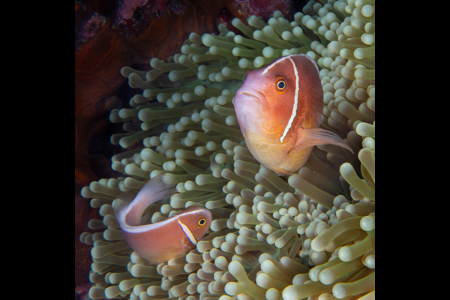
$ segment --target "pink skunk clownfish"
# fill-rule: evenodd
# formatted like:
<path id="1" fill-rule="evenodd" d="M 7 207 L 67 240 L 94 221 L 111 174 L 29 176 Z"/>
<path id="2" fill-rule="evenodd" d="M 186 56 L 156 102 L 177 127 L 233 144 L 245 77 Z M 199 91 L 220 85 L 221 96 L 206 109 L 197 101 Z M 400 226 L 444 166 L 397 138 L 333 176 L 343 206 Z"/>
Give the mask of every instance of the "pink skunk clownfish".
<path id="1" fill-rule="evenodd" d="M 290 175 L 304 165 L 308 159 L 315 145 L 334 144 L 354 152 L 339 136 L 327 130 L 319 128 L 322 119 L 323 99 L 323 92 L 318 68 L 314 60 L 303 54 L 282 57 L 276 60 L 266 67 L 248 72 L 242 86 L 237 90 L 234 100 L 234 105 L 238 123 L 245 139 L 246 145 L 254 157 L 265 167 L 272 170 L 281 175 Z"/>
<path id="2" fill-rule="evenodd" d="M 204 236 L 210 225 L 212 218 L 210 211 L 202 207 L 192 206 L 166 220 L 152 224 L 141 225 L 141 218 L 144 211 L 150 204 L 169 197 L 175 193 L 176 189 L 165 184 L 162 179 L 162 175 L 158 175 L 145 184 L 145 185 L 131 202 L 127 201 L 130 193 L 123 194 L 116 199 L 113 206 L 119 224 L 125 238 L 130 247 L 141 257 L 147 260 L 152 264 L 158 264 L 184 254 L 195 247 L 196 243 Z"/>

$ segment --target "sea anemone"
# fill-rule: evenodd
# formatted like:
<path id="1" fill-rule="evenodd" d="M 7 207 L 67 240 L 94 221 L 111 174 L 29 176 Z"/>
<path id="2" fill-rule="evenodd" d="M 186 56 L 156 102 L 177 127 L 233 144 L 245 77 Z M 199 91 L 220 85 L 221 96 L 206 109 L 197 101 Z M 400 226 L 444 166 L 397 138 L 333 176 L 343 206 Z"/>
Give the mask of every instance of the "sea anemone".
<path id="1" fill-rule="evenodd" d="M 90 298 L 171 299 L 336 299 L 374 299 L 375 263 L 375 5 L 373 0 L 341 1 L 330 0 L 325 5 L 311 0 L 289 23 L 278 10 L 267 22 L 255 16 L 248 17 L 248 26 L 236 18 L 232 23 L 243 35 L 239 35 L 219 25 L 220 35 L 192 33 L 177 54 L 165 61 L 154 58 L 150 62 L 152 69 L 146 72 L 125 67 L 120 71 L 128 80 L 130 87 L 143 90 L 130 99 L 130 107 L 111 111 L 110 122 L 123 123 L 124 133 L 113 134 L 111 142 L 128 149 L 112 158 L 112 169 L 124 173 L 123 177 L 97 180 L 81 190 L 83 197 L 91 198 L 91 207 L 99 207 L 102 219 L 89 221 L 89 228 L 101 232 L 81 234 L 80 241 L 93 246 Z M 246 71 L 259 68 L 282 56 L 303 52 L 318 62 L 324 92 L 323 127 L 345 138 L 357 154 L 351 156 L 335 145 L 316 146 L 307 164 L 291 176 L 278 176 L 258 163 L 247 149 L 237 123 L 233 107 L 233 97 Z M 157 222 L 165 219 L 193 204 L 208 208 L 214 217 L 209 232 L 188 254 L 151 267 L 127 245 L 120 230 L 111 205 L 114 199 L 123 192 L 137 193 L 148 180 L 159 174 L 165 174 L 164 181 L 176 185 L 178 193 L 160 206 L 160 211 L 150 215 L 148 222 Z"/>

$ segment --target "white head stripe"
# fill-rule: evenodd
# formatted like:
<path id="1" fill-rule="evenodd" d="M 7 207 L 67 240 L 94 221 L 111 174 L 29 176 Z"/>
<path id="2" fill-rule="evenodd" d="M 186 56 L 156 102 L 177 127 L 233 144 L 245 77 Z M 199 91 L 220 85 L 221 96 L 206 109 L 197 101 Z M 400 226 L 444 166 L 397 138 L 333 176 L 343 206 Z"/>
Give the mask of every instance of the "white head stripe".
<path id="1" fill-rule="evenodd" d="M 278 63 L 283 61 L 286 59 L 291 57 L 292 56 L 301 56 L 306 58 L 313 63 L 318 73 L 319 73 L 319 69 L 316 62 L 310 57 L 308 55 L 302 54 L 290 54 L 292 55 L 285 56 L 281 58 L 280 59 L 273 62 L 269 65 L 266 68 L 262 73 L 263 74 L 267 73 L 268 71 Z"/>
<path id="2" fill-rule="evenodd" d="M 281 62 L 290 57 L 291 56 L 286 56 L 274 62 L 268 66 L 266 68 L 262 73 L 262 75 L 263 75 L 269 71 L 272 67 Z"/>
<path id="3" fill-rule="evenodd" d="M 282 136 L 280 138 L 280 143 L 282 143 L 290 128 L 293 122 L 296 115 L 298 102 L 299 82 L 299 78 L 297 69 L 294 62 L 290 57 L 294 55 L 288 55 L 274 62 L 268 66 L 266 68 L 262 73 L 263 76 L 266 73 L 273 67 L 277 64 L 285 60 L 285 59 L 289 59 L 292 63 L 296 79 L 296 86 L 294 100 L 293 109 L 291 115 L 291 116 Z"/>
<path id="4" fill-rule="evenodd" d="M 196 245 L 196 240 L 189 228 L 183 223 L 178 219 L 178 223 L 179 223 L 183 231 L 192 243 L 192 244 Z"/>
<path id="5" fill-rule="evenodd" d="M 294 102 L 292 111 L 291 116 L 287 125 L 285 129 L 283 134 L 280 139 L 280 143 L 282 143 L 284 138 L 287 134 L 293 122 L 296 115 L 298 102 L 299 82 L 299 78 L 297 69 L 293 60 L 289 57 L 288 57 L 291 62 L 292 63 L 296 79 L 295 81 L 296 83 L 295 94 L 294 98 Z"/>
<path id="6" fill-rule="evenodd" d="M 194 211 L 184 212 L 181 214 L 165 220 L 156 223 L 143 225 L 131 226 L 133 225 L 128 225 L 125 220 L 126 214 L 127 212 L 123 211 L 123 212 L 120 211 L 118 216 L 117 217 L 119 223 L 122 230 L 131 233 L 141 233 L 150 231 L 167 225 L 178 220 L 178 217 L 183 216 L 194 214 L 198 213 L 198 211 Z"/>

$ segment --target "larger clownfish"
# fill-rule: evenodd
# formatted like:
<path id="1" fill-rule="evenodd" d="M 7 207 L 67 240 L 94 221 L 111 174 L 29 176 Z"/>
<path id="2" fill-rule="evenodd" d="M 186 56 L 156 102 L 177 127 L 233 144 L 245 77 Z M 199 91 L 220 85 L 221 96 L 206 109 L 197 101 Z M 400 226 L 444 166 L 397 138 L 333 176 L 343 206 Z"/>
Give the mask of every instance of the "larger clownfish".
<path id="1" fill-rule="evenodd" d="M 319 128 L 322 118 L 323 102 L 323 92 L 318 68 L 314 60 L 303 54 L 282 57 L 276 60 L 266 67 L 248 72 L 242 86 L 237 90 L 234 100 L 234 105 L 238 123 L 245 139 L 246 145 L 254 157 L 265 167 L 272 170 L 281 175 L 290 175 L 304 165 L 308 159 L 315 145 L 332 144 L 345 148 L 353 153 L 352 149 L 337 135 L 327 130 Z"/>
<path id="2" fill-rule="evenodd" d="M 141 257 L 147 260 L 152 264 L 158 264 L 184 254 L 191 250 L 204 235 L 208 229 L 212 219 L 210 211 L 201 207 L 191 206 L 184 211 L 173 216 L 163 221 L 152 224 L 141 225 L 142 214 L 147 207 L 153 203 L 169 197 L 175 193 L 176 189 L 171 186 L 166 185 L 162 180 L 163 175 L 159 175 L 147 182 L 131 202 L 128 201 L 126 193 L 115 200 L 113 207 L 119 224 L 125 238 L 130 247 Z"/>

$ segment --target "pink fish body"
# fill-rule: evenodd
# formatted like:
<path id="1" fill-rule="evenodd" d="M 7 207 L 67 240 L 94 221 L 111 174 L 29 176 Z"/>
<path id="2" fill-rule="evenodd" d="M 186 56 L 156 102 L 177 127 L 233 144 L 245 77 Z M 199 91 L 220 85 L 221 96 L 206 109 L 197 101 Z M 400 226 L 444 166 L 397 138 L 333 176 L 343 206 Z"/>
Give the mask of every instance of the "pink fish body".
<path id="1" fill-rule="evenodd" d="M 319 128 L 322 119 L 323 101 L 323 92 L 318 68 L 314 60 L 303 54 L 282 57 L 276 60 L 266 67 L 248 72 L 243 85 L 237 90 L 234 100 L 234 105 L 238 123 L 245 139 L 246 145 L 254 157 L 265 167 L 272 170 L 281 175 L 289 175 L 296 171 L 306 163 L 315 145 L 334 144 L 354 152 L 340 137 L 330 131 Z"/>
<path id="2" fill-rule="evenodd" d="M 192 206 L 166 220 L 152 224 L 141 225 L 141 218 L 144 211 L 150 204 L 169 197 L 177 191 L 171 186 L 166 186 L 162 180 L 162 175 L 158 175 L 148 182 L 139 192 L 131 203 L 120 199 L 116 199 L 114 205 L 115 214 L 127 242 L 132 249 L 141 257 L 146 259 L 152 264 L 158 264 L 184 254 L 195 247 L 196 243 L 204 236 L 210 225 L 212 218 L 210 211 L 202 207 Z"/>

